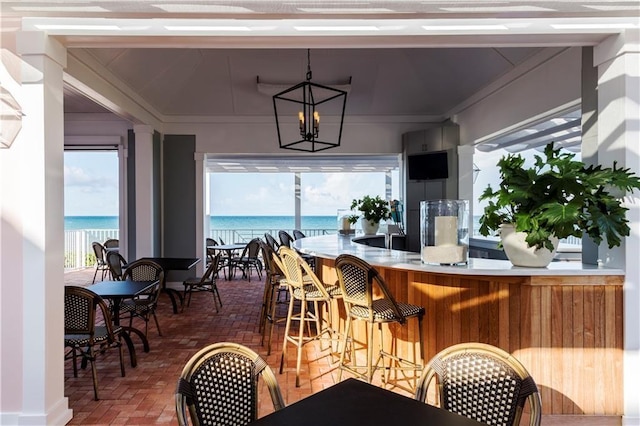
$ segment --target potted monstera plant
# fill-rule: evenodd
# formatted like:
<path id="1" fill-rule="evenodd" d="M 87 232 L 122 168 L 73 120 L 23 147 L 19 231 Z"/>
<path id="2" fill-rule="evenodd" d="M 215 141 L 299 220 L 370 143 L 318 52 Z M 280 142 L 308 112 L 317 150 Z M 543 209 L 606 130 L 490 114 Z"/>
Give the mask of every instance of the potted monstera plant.
<path id="1" fill-rule="evenodd" d="M 362 217 L 356 216 L 354 219 L 360 218 L 363 231 L 366 235 L 372 235 L 377 233 L 380 221 L 390 218 L 390 210 L 389 203 L 379 196 L 372 197 L 366 194 L 362 199 L 353 199 L 351 206 L 351 210 L 362 212 Z"/>
<path id="2" fill-rule="evenodd" d="M 501 180 L 498 188 L 487 187 L 479 199 L 489 201 L 480 220 L 480 234 L 487 236 L 499 230 L 502 245 L 508 258 L 517 266 L 545 267 L 552 259 L 556 249 L 558 240 L 572 236 L 580 238 L 585 232 L 597 245 L 605 239 L 610 248 L 620 245 L 622 237 L 628 236 L 630 231 L 621 198 L 629 191 L 640 188 L 640 179 L 626 168 L 619 168 L 614 161 L 613 168 L 589 165 L 574 159 L 575 154 L 561 152 L 551 143 L 544 148 L 544 157 L 536 155 L 534 166 L 525 168 L 523 156 L 511 154 L 502 157 L 498 164 Z"/>

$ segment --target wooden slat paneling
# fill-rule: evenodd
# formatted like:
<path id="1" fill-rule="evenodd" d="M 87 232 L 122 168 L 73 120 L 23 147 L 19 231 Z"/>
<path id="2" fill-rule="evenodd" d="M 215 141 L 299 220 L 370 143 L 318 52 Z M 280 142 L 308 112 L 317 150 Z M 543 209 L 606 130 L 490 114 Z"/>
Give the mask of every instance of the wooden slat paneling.
<path id="1" fill-rule="evenodd" d="M 439 351 L 454 344 L 470 341 L 494 344 L 510 352 L 523 363 L 540 387 L 544 414 L 573 414 L 622 415 L 622 373 L 623 322 L 622 277 L 544 277 L 512 277 L 464 276 L 380 269 L 397 300 L 424 306 L 426 310 L 423 332 L 425 347 L 424 360 L 428 361 Z M 397 335 L 399 346 L 393 350 L 410 357 L 417 340 L 417 322 L 412 321 L 404 327 L 392 327 L 388 333 Z M 366 342 L 365 329 L 359 327 L 356 332 L 360 342 Z M 331 261 L 325 260 L 327 268 L 321 273 L 330 275 Z"/>

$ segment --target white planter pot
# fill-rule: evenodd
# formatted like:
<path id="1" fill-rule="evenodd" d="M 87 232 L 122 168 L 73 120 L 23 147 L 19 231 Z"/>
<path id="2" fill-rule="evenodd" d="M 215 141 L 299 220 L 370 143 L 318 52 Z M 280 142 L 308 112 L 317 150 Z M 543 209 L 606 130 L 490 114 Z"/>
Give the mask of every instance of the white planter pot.
<path id="1" fill-rule="evenodd" d="M 361 218 L 361 226 L 363 231 L 365 235 L 374 235 L 378 232 L 379 226 L 379 222 L 371 221 L 366 220 L 365 218 Z"/>
<path id="2" fill-rule="evenodd" d="M 537 249 L 534 247 L 529 247 L 525 239 L 527 234 L 523 232 L 516 232 L 514 225 L 506 224 L 500 226 L 500 235 L 505 253 L 514 266 L 531 267 L 547 267 L 555 255 L 558 244 L 558 238 L 552 238 L 552 243 L 555 249 L 551 252 L 546 248 Z"/>

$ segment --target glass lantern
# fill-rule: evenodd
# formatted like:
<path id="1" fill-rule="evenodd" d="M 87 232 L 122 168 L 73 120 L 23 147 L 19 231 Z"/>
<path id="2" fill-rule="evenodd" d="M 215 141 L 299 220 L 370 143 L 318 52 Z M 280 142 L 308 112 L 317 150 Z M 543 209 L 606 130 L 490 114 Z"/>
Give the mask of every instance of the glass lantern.
<path id="1" fill-rule="evenodd" d="M 421 258 L 423 263 L 447 265 L 464 264 L 468 263 L 469 228 L 468 224 L 469 204 L 468 200 L 432 200 L 421 202 L 420 215 L 421 247 Z"/>
<path id="2" fill-rule="evenodd" d="M 354 234 L 355 232 L 354 224 L 349 223 L 349 216 L 355 215 L 353 211 L 349 209 L 337 209 L 337 229 L 339 234 L 346 235 Z"/>

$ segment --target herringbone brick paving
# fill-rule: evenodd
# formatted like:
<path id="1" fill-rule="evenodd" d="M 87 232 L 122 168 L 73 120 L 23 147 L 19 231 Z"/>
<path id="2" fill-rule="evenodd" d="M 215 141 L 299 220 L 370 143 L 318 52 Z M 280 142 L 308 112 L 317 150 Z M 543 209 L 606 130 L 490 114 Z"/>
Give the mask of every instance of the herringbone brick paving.
<path id="1" fill-rule="evenodd" d="M 251 281 L 236 279 L 229 281 L 218 279 L 218 285 L 223 304 L 219 314 L 215 312 L 212 297 L 206 293 L 194 294 L 191 303 L 182 313 L 173 314 L 169 298 L 164 295 L 160 296 L 158 315 L 163 336 L 159 336 L 152 320 L 149 324 L 150 352 L 146 353 L 134 335 L 138 365 L 132 369 L 125 347 L 126 376 L 121 378 L 117 352 L 112 350 L 99 357 L 97 364 L 100 401 L 94 401 L 90 369 L 79 370 L 77 379 L 73 377 L 71 361 L 65 362 L 65 394 L 74 413 L 70 425 L 134 425 L 177 424 L 174 401 L 175 384 L 184 365 L 192 355 L 208 344 L 224 341 L 241 343 L 253 349 L 263 357 L 274 371 L 287 406 L 336 383 L 338 374 L 331 366 L 331 356 L 327 350 L 322 351 L 318 342 L 305 344 L 300 387 L 295 388 L 295 348 L 289 346 L 284 374 L 278 374 L 284 329 L 284 324 L 275 327 L 271 356 L 266 356 L 266 346 L 260 346 L 261 336 L 257 329 L 264 282 L 253 276 Z M 617 426 L 621 424 L 621 417 L 575 416 L 543 416 L 543 425 Z M 65 284 L 87 286 L 93 278 L 93 269 L 65 273 Z M 263 416 L 273 411 L 267 389 L 260 389 L 259 415 Z M 138 320 L 133 324 L 144 331 L 144 321 Z M 397 393 L 409 395 L 405 390 L 394 388 Z"/>
<path id="2" fill-rule="evenodd" d="M 218 279 L 218 285 L 223 304 L 220 312 L 216 314 L 211 294 L 197 293 L 193 295 L 191 305 L 178 314 L 173 314 L 169 297 L 161 295 L 158 308 L 158 316 L 163 336 L 159 336 L 153 322 L 149 322 L 149 336 L 150 352 L 144 353 L 138 339 L 133 335 L 138 361 L 136 369 L 131 367 L 125 346 L 126 377 L 121 377 L 117 352 L 112 350 L 100 356 L 97 361 L 99 391 L 100 401 L 94 401 L 90 369 L 79 369 L 78 377 L 74 379 L 71 360 L 65 363 L 65 394 L 74 413 L 71 425 L 119 425 L 176 424 L 174 397 L 175 386 L 181 370 L 191 356 L 206 345 L 217 342 L 229 341 L 243 344 L 258 352 L 268 363 L 275 372 L 286 403 L 290 404 L 331 385 L 337 380 L 331 365 L 329 350 L 321 351 L 316 342 L 305 345 L 305 356 L 301 373 L 301 387 L 295 388 L 295 349 L 290 345 L 283 374 L 278 374 L 284 329 L 284 324 L 275 327 L 271 356 L 267 356 L 266 346 L 260 346 L 261 336 L 257 328 L 264 283 L 254 275 L 251 281 L 236 279 L 229 281 Z M 66 285 L 87 285 L 91 283 L 93 269 L 64 274 Z M 261 390 L 260 416 L 273 411 L 266 389 Z M 144 321 L 137 319 L 133 325 L 144 331 Z M 282 305 L 282 315 L 286 306 Z"/>

